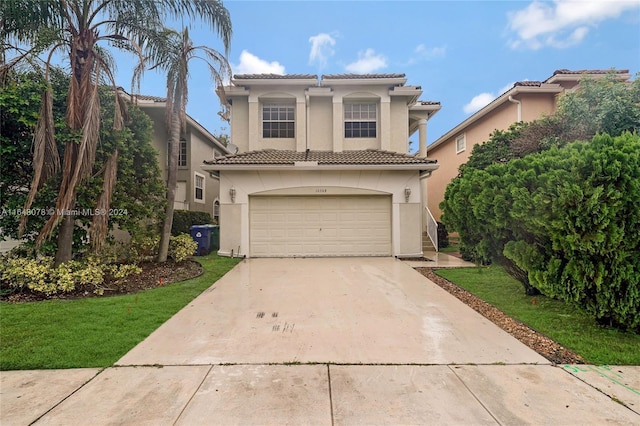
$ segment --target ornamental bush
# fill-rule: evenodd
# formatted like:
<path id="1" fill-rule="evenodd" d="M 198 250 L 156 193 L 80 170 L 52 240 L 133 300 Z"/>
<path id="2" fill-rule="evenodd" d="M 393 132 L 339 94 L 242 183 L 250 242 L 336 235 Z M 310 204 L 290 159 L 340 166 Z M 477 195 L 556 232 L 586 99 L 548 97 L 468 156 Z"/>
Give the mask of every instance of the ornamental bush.
<path id="1" fill-rule="evenodd" d="M 180 234 L 179 236 L 171 236 L 169 246 L 169 256 L 177 263 L 181 262 L 185 260 L 196 252 L 198 245 L 192 238 L 189 234 Z"/>
<path id="2" fill-rule="evenodd" d="M 448 187 L 445 197 L 445 221 L 460 233 L 462 249 L 478 259 L 499 263 L 528 289 L 533 289 L 575 305 L 592 315 L 599 323 L 640 332 L 640 135 L 626 133 L 617 137 L 598 135 L 589 142 L 576 142 L 504 163 L 490 165 L 483 170 L 469 168 Z"/>
<path id="3" fill-rule="evenodd" d="M 557 297 L 582 308 L 595 317 L 599 323 L 640 332 L 640 135 L 627 133 L 615 138 L 605 135 L 598 135 L 589 143 L 573 143 L 563 149 L 555 149 L 519 160 L 506 169 L 513 181 L 506 189 L 513 196 L 509 206 L 510 226 L 524 231 L 521 235 L 526 237 L 507 242 L 504 247 L 504 255 L 528 273 L 530 283 L 551 297 Z"/>
<path id="4" fill-rule="evenodd" d="M 3 288 L 7 288 L 13 291 L 19 291 L 30 290 L 37 293 L 42 293 L 48 296 L 59 293 L 66 293 L 83 288 L 98 294 L 102 294 L 104 290 L 103 286 L 107 273 L 116 278 L 123 278 L 130 274 L 140 273 L 141 269 L 134 265 L 101 264 L 93 260 L 79 261 L 72 260 L 54 267 L 54 261 L 52 257 L 31 258 L 8 256 L 4 257 L 0 263 L 0 276 Z"/>
<path id="5" fill-rule="evenodd" d="M 197 211 L 175 210 L 172 225 L 171 236 L 177 236 L 184 233 L 189 235 L 191 226 L 195 225 L 216 224 L 210 213 Z"/>

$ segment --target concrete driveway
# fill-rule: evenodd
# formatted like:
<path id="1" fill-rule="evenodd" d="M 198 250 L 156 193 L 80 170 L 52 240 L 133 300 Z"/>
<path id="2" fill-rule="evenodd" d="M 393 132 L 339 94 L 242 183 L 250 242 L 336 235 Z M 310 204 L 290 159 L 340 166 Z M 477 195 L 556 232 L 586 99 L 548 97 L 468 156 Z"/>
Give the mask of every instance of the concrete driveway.
<path id="1" fill-rule="evenodd" d="M 108 369 L 50 372 L 45 381 L 16 372 L 2 373 L 2 424 L 103 424 L 328 424 L 632 424 L 640 422 L 640 370 L 630 367 L 615 380 L 624 386 L 610 385 L 609 393 L 596 389 L 574 371 L 553 365 L 419 274 L 404 262 L 389 258 L 345 258 L 337 259 L 247 259 Z M 43 403 L 29 412 L 18 408 L 20 398 L 37 395 Z M 612 396 L 629 407 L 613 401 Z"/>

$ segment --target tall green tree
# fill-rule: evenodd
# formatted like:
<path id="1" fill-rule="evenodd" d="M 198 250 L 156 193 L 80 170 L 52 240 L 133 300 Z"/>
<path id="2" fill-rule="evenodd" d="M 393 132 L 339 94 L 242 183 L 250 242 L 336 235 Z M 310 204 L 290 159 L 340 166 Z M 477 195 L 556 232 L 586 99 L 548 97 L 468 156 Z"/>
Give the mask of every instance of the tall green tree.
<path id="1" fill-rule="evenodd" d="M 166 215 L 162 230 L 158 258 L 158 262 L 165 262 L 167 258 L 172 225 L 177 178 L 177 165 L 179 153 L 179 143 L 181 134 L 186 130 L 186 106 L 188 102 L 189 63 L 196 58 L 204 61 L 216 86 L 221 87 L 224 79 L 232 73 L 226 56 L 214 49 L 207 46 L 195 46 L 189 36 L 188 28 L 184 28 L 181 33 L 168 29 L 161 32 L 145 46 L 148 54 L 147 60 L 153 64 L 152 69 L 157 69 L 167 72 L 167 93 L 166 116 L 170 145 Z M 137 68 L 134 79 L 139 77 L 144 70 L 143 66 Z M 230 45 L 225 44 L 225 55 Z"/>
<path id="2" fill-rule="evenodd" d="M 39 189 L 53 176 L 59 175 L 61 180 L 54 213 L 44 225 L 36 241 L 37 247 L 43 244 L 60 224 L 57 241 L 56 264 L 71 260 L 73 236 L 73 216 L 63 214 L 76 206 L 78 185 L 90 177 L 98 145 L 101 123 L 98 87 L 107 83 L 111 86 L 115 102 L 114 129 L 122 129 L 124 105 L 118 96 L 114 76 L 114 66 L 106 47 L 114 47 L 134 52 L 149 39 L 149 34 L 161 27 L 164 21 L 177 18 L 198 18 L 205 22 L 222 37 L 227 46 L 231 35 L 231 24 L 227 10 L 219 0 L 7 0 L 0 3 L 0 34 L 2 41 L 3 61 L 0 74 L 20 62 L 37 54 L 45 54 L 45 78 L 49 80 L 49 71 L 54 53 L 62 51 L 69 64 L 72 73 L 68 89 L 66 125 L 79 136 L 65 143 L 62 164 L 57 151 L 52 108 L 52 91 L 49 86 L 44 92 L 34 139 L 33 168 L 34 172 L 29 195 L 25 204 L 25 210 L 31 206 Z M 104 181 L 103 191 L 96 202 L 99 208 L 109 208 L 117 173 L 118 150 L 115 150 L 103 171 Z M 108 216 L 94 217 L 93 238 L 98 243 L 106 237 L 106 222 Z M 7 63 L 4 51 L 14 48 L 16 55 Z M 27 216 L 23 216 L 20 230 L 25 228 Z"/>
<path id="3" fill-rule="evenodd" d="M 166 188 L 162 180 L 156 152 L 152 145 L 153 132 L 151 119 L 135 105 L 128 105 L 128 117 L 122 131 L 114 132 L 111 125 L 113 121 L 113 99 L 107 87 L 101 87 L 100 93 L 102 129 L 92 176 L 78 186 L 77 195 L 78 212 L 93 211 L 95 199 L 100 195 L 104 184 L 102 171 L 116 146 L 119 152 L 117 174 L 111 206 L 112 214 L 108 223 L 109 230 L 115 225 L 133 235 L 145 229 L 139 218 L 143 217 L 157 223 L 164 210 Z M 37 123 L 41 92 L 46 83 L 40 73 L 32 71 L 24 73 L 11 72 L 0 95 L 0 158 L 0 209 L 5 213 L 0 216 L 0 226 L 4 237 L 18 238 L 19 219 L 14 213 L 24 206 L 33 174 L 31 146 L 35 127 Z M 53 92 L 53 119 L 56 130 L 57 151 L 62 152 L 66 140 L 77 137 L 65 124 L 66 106 L 66 93 L 69 77 L 63 70 L 53 68 L 50 81 Z M 49 180 L 35 197 L 23 237 L 27 242 L 32 243 L 49 216 L 50 207 L 55 204 L 59 181 L 58 177 Z M 74 242 L 81 243 L 92 223 L 92 215 L 82 214 L 75 217 Z M 40 249 L 47 254 L 56 254 L 54 241 L 48 241 Z M 74 243 L 74 254 L 86 247 Z"/>

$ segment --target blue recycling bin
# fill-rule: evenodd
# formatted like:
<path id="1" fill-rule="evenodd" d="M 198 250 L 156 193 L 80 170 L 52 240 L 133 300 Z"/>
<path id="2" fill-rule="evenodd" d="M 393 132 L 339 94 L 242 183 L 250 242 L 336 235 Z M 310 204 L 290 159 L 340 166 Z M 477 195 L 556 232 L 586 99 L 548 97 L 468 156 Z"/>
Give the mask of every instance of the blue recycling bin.
<path id="1" fill-rule="evenodd" d="M 196 252 L 196 256 L 203 256 L 209 254 L 212 249 L 211 245 L 211 241 L 212 225 L 194 225 L 190 227 L 190 231 L 192 239 L 197 242 L 198 246 Z"/>

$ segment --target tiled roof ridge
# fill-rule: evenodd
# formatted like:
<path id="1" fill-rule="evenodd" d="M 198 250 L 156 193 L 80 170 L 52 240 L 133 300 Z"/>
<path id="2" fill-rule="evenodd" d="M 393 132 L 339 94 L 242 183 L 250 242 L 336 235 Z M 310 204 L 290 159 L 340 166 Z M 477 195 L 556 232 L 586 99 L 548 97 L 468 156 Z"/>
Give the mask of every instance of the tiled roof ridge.
<path id="1" fill-rule="evenodd" d="M 617 74 L 629 74 L 629 69 L 618 70 L 614 68 L 610 69 L 587 69 L 579 70 L 559 69 L 554 71 L 552 75 L 565 74 L 607 74 L 613 72 Z"/>
<path id="2" fill-rule="evenodd" d="M 257 73 L 255 74 L 237 74 L 233 76 L 233 79 L 317 79 L 319 76 L 312 74 L 286 74 L 264 73 Z"/>
<path id="3" fill-rule="evenodd" d="M 296 162 L 305 161 L 315 161 L 321 164 L 395 164 L 433 163 L 436 161 L 414 155 L 378 149 L 348 150 L 340 152 L 326 151 L 302 151 L 267 149 L 263 149 L 218 157 L 209 161 L 205 160 L 205 164 L 215 164 L 244 165 L 251 164 L 274 165 L 292 165 Z"/>
<path id="4" fill-rule="evenodd" d="M 526 87 L 539 87 L 544 83 L 540 81 L 530 81 L 526 80 L 528 81 L 519 81 L 515 83 L 514 83 L 513 87 L 521 86 Z"/>
<path id="5" fill-rule="evenodd" d="M 151 95 L 135 94 L 129 94 L 122 86 L 118 86 L 117 89 L 118 91 L 123 93 L 133 99 L 135 98 L 139 100 L 150 100 L 156 102 L 166 102 L 166 98 Z"/>
<path id="6" fill-rule="evenodd" d="M 397 73 L 375 74 L 364 74 L 348 73 L 343 74 L 324 74 L 320 77 L 324 80 L 327 79 L 366 79 L 371 78 L 369 79 L 382 78 L 404 78 L 407 76 L 403 73 Z"/>

